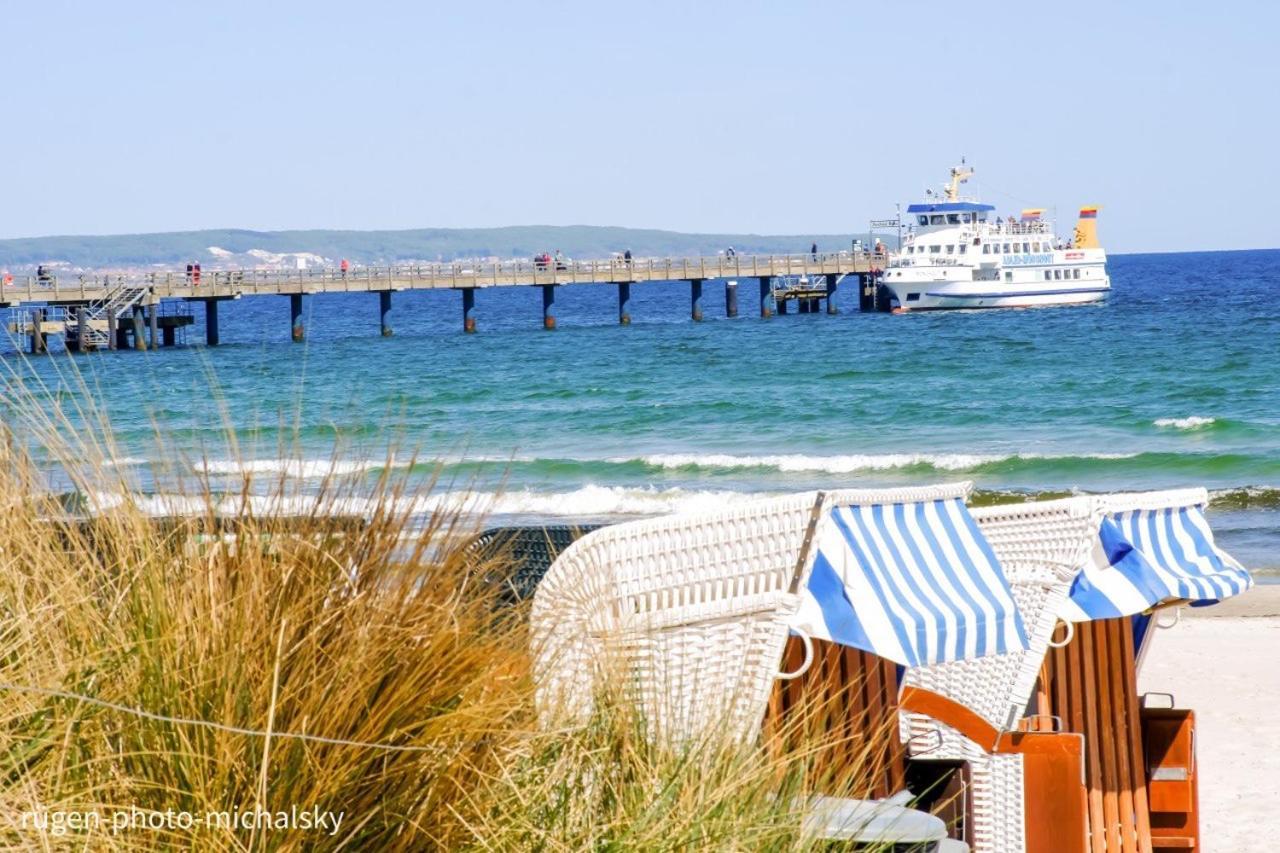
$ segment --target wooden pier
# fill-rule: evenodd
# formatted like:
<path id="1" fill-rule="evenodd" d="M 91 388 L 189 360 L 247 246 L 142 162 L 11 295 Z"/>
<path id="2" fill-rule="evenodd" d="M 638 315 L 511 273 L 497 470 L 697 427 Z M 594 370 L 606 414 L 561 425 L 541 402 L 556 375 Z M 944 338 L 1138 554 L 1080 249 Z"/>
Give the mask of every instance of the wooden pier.
<path id="1" fill-rule="evenodd" d="M 44 352 L 48 334 L 65 334 L 69 349 L 88 350 L 174 345 L 175 331 L 195 322 L 187 310 L 194 301 L 204 303 L 206 345 L 219 344 L 218 303 L 250 296 L 288 296 L 291 334 L 295 342 L 304 340 L 303 297 L 323 293 L 377 293 L 381 334 L 391 336 L 392 294 L 400 290 L 459 290 L 464 332 L 477 331 L 477 291 L 496 287 L 529 286 L 542 288 L 543 326 L 555 329 L 555 289 L 568 284 L 614 285 L 617 289 L 619 324 L 631 323 L 631 286 L 653 281 L 687 281 L 690 286 L 690 316 L 695 322 L 703 319 L 702 294 L 706 282 L 724 280 L 727 317 L 738 317 L 738 284 L 751 280 L 758 282 L 759 314 L 765 319 L 795 304 L 800 313 L 816 312 L 824 302 L 828 314 L 838 313 L 836 295 L 843 277 L 856 277 L 859 309 L 876 309 L 876 275 L 888 260 L 883 254 L 842 252 L 837 253 L 558 261 L 463 262 L 340 269 L 162 272 L 133 275 L 31 276 L 3 285 L 0 307 L 13 309 L 9 332 L 31 338 L 31 352 Z"/>

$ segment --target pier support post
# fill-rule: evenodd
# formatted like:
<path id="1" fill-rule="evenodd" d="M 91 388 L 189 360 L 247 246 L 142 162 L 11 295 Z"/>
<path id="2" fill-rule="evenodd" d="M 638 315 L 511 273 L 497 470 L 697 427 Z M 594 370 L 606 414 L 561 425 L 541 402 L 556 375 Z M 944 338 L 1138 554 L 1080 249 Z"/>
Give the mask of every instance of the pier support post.
<path id="1" fill-rule="evenodd" d="M 774 301 L 771 286 L 771 278 L 767 276 L 759 276 L 760 316 L 765 319 L 772 317 L 774 313 Z"/>
<path id="2" fill-rule="evenodd" d="M 703 279 L 692 279 L 690 283 L 691 287 L 691 316 L 693 321 L 700 323 L 703 319 L 702 301 L 703 289 Z"/>
<path id="3" fill-rule="evenodd" d="M 133 306 L 132 319 L 133 348 L 138 351 L 144 351 L 147 349 L 145 327 L 144 308 L 140 305 Z"/>
<path id="4" fill-rule="evenodd" d="M 776 313 L 780 316 L 788 314 L 788 304 L 786 299 L 782 299 L 780 300 L 776 300 Z"/>
<path id="5" fill-rule="evenodd" d="M 45 309 L 34 309 L 31 313 L 31 317 L 32 327 L 30 339 L 30 353 L 34 355 L 43 353 L 47 351 L 47 341 L 43 329 L 43 325 L 45 317 Z"/>
<path id="6" fill-rule="evenodd" d="M 631 282 L 619 282 L 617 286 L 618 288 L 618 316 L 620 325 L 631 325 L 630 309 L 631 301 Z"/>
<path id="7" fill-rule="evenodd" d="M 554 310 L 556 285 L 548 284 L 541 285 L 542 295 L 542 312 L 544 329 L 553 331 L 556 327 L 556 319 Z"/>
<path id="8" fill-rule="evenodd" d="M 474 333 L 476 329 L 475 288 L 461 288 L 462 297 L 463 319 L 463 328 L 465 333 Z"/>
<path id="9" fill-rule="evenodd" d="M 838 274 L 833 273 L 826 275 L 826 313 L 829 315 L 835 315 L 839 313 L 838 307 L 835 300 L 838 286 Z"/>
<path id="10" fill-rule="evenodd" d="M 300 293 L 290 295 L 291 335 L 293 342 L 299 343 L 305 341 L 305 330 L 303 320 L 303 295 Z"/>
<path id="11" fill-rule="evenodd" d="M 168 347 L 174 347 L 176 344 L 176 329 L 171 326 L 166 326 L 161 329 L 163 346 Z"/>
<path id="12" fill-rule="evenodd" d="M 118 336 L 119 330 L 116 312 L 115 308 L 108 308 L 106 312 L 107 328 L 107 336 L 108 340 L 107 345 L 109 350 L 116 350 L 119 346 L 119 341 Z"/>
<path id="13" fill-rule="evenodd" d="M 736 280 L 726 280 L 725 285 L 725 293 L 726 315 L 729 319 L 738 317 L 738 293 L 737 289 L 738 283 Z"/>
<path id="14" fill-rule="evenodd" d="M 91 347 L 90 342 L 90 335 L 88 313 L 88 308 L 84 306 L 80 306 L 75 309 L 76 313 L 77 337 L 76 335 L 77 350 L 83 353 L 89 351 Z"/>
<path id="15" fill-rule="evenodd" d="M 151 349 L 156 349 L 159 343 L 158 324 L 158 304 L 152 304 L 148 309 L 149 337 L 148 344 Z"/>
<path id="16" fill-rule="evenodd" d="M 865 312 L 871 312 L 876 310 L 876 289 L 873 277 L 868 273 L 857 273 L 859 284 L 859 301 L 860 311 Z"/>
<path id="17" fill-rule="evenodd" d="M 205 299 L 205 321 L 206 345 L 210 347 L 219 345 L 220 339 L 219 330 L 218 307 L 218 300 L 214 299 Z"/>
<path id="18" fill-rule="evenodd" d="M 393 336 L 393 330 L 390 321 L 390 315 L 392 307 L 392 292 L 389 290 L 379 291 L 379 301 L 380 331 L 382 337 L 389 337 Z"/>

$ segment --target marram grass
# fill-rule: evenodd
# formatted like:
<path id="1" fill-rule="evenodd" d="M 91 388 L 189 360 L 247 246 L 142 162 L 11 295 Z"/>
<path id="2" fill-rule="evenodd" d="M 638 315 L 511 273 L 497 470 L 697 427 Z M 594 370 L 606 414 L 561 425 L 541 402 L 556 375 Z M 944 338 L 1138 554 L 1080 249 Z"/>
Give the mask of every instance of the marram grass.
<path id="1" fill-rule="evenodd" d="M 502 554 L 480 567 L 462 558 L 456 545 L 481 527 L 476 517 L 443 509 L 411 523 L 411 509 L 434 485 L 331 475 L 305 496 L 255 502 L 215 496 L 208 480 L 185 481 L 184 515 L 160 520 L 133 499 L 104 418 L 62 408 L 92 395 L 48 395 L 10 383 L 2 393 L 6 418 L 0 468 L 0 845 L 13 849 L 370 850 L 802 850 L 816 844 L 802 835 L 799 803 L 810 791 L 817 745 L 794 735 L 810 728 L 795 720 L 787 751 L 706 741 L 675 752 L 653 748 L 623 691 L 604 688 L 591 721 L 561 724 L 535 718 L 524 606 L 503 604 L 491 579 L 511 569 Z M 827 780 L 826 793 L 865 794 L 878 770 L 870 759 Z M 72 513 L 46 483 L 51 465 L 89 501 L 90 512 Z M 288 815 L 293 829 L 233 820 L 243 814 Z M 296 828 L 301 812 L 342 816 L 319 827 Z M 192 467 L 157 441 L 160 463 Z M 241 496 L 265 491 L 246 474 Z M 282 481 L 264 490 L 279 497 L 287 487 Z M 360 520 L 344 511 L 358 499 Z"/>

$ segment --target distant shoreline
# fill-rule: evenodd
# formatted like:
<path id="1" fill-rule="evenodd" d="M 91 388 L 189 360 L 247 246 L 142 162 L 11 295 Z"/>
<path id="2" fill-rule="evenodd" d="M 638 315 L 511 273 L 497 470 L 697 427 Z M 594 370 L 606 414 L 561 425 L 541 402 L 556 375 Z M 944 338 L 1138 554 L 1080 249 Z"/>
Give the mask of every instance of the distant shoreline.
<path id="1" fill-rule="evenodd" d="M 630 249 L 636 256 L 715 255 L 731 246 L 745 254 L 791 254 L 807 252 L 815 242 L 821 251 L 847 250 L 855 239 L 869 245 L 877 235 L 893 246 L 894 230 L 771 235 L 746 233 L 686 232 L 658 229 L 579 225 L 564 226 L 532 225 L 479 228 L 444 228 L 353 230 L 327 229 L 260 231 L 245 229 L 221 229 L 105 235 L 52 235 L 0 239 L 0 267 L 15 271 L 40 264 L 61 263 L 80 269 L 228 262 L 248 268 L 262 262 L 250 252 L 274 255 L 306 255 L 337 263 L 342 258 L 364 264 L 494 257 L 503 259 L 533 256 L 539 252 L 561 250 L 567 257 L 606 258 Z M 1110 253 L 1112 258 L 1146 256 L 1280 251 L 1275 248 Z"/>

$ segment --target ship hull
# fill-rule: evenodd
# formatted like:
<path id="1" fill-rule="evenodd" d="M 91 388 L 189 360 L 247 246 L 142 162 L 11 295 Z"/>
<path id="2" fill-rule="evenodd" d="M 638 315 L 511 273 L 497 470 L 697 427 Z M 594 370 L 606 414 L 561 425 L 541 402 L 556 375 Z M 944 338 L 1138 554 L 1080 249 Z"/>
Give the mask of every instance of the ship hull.
<path id="1" fill-rule="evenodd" d="M 896 311 L 963 310 L 1060 306 L 1090 304 L 1103 301 L 1110 290 L 1109 278 L 1087 282 L 1044 282 L 1044 287 L 1033 283 L 1008 283 L 996 281 L 951 281 L 943 280 L 900 282 L 888 281 L 882 282 L 892 295 Z"/>

